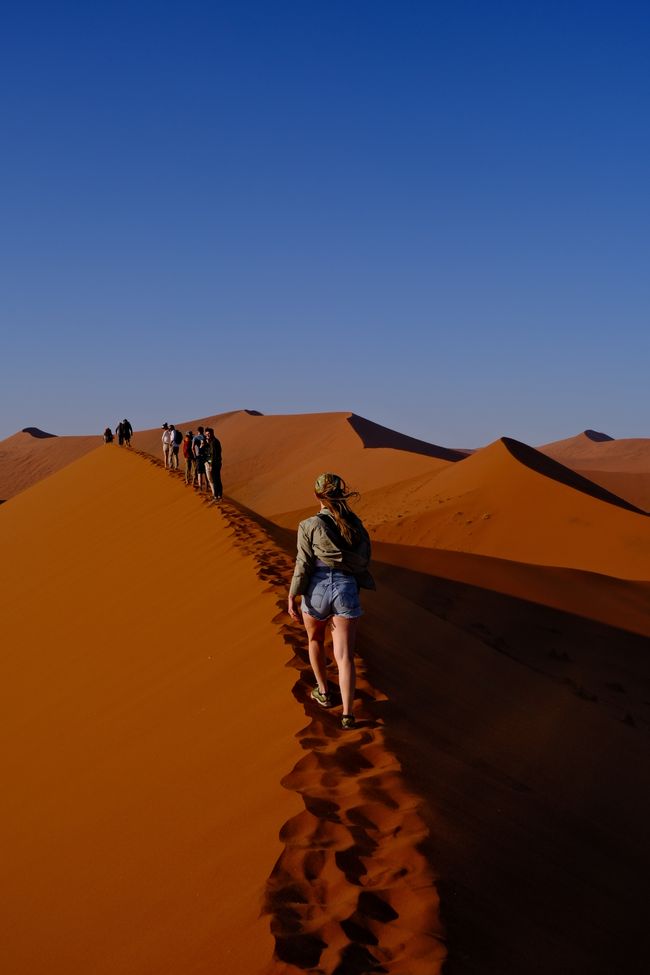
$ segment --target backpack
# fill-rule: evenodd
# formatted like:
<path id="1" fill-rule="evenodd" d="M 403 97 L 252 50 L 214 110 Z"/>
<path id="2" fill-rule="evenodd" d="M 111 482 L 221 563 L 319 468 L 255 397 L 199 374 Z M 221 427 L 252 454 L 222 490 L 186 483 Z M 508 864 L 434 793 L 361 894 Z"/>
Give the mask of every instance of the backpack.
<path id="1" fill-rule="evenodd" d="M 183 435 L 181 431 L 175 428 L 174 432 L 173 441 L 174 445 L 179 446 L 183 441 Z"/>

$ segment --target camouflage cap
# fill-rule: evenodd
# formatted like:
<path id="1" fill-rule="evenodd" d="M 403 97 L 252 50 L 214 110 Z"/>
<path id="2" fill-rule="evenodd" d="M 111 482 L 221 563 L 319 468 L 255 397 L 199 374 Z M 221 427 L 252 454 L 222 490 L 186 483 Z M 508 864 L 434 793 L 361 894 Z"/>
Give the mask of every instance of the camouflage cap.
<path id="1" fill-rule="evenodd" d="M 345 486 L 343 480 L 338 475 L 331 473 L 323 473 L 316 479 L 314 488 L 317 495 L 338 496 L 344 495 L 345 491 Z"/>

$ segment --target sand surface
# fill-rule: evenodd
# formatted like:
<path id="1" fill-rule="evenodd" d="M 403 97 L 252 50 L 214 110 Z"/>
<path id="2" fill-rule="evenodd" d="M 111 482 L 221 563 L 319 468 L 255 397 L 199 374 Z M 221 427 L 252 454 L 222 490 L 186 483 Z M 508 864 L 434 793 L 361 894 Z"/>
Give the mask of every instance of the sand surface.
<path id="1" fill-rule="evenodd" d="M 571 438 L 547 444 L 538 448 L 542 452 L 562 463 L 575 469 L 598 471 L 609 471 L 631 473 L 650 473 L 650 438 L 599 439 L 600 435 L 588 431 Z"/>
<path id="2" fill-rule="evenodd" d="M 0 502 L 5 501 L 46 477 L 54 473 L 95 448 L 102 442 L 102 438 L 93 436 L 69 437 L 41 436 L 22 431 L 0 442 Z"/>
<path id="3" fill-rule="evenodd" d="M 571 464 L 505 438 L 468 456 L 409 438 L 347 413 L 268 417 L 242 411 L 209 418 L 224 446 L 225 504 L 212 508 L 159 464 L 160 430 L 136 431 L 133 450 L 104 445 L 71 464 L 66 440 L 20 434 L 0 444 L 14 497 L 0 508 L 4 629 L 2 820 L 8 852 L 1 869 L 6 906 L 0 929 L 0 968 L 17 975 L 229 972 L 266 975 L 351 975 L 374 971 L 400 975 L 538 975 L 562 971 L 595 974 L 643 971 L 650 781 L 649 749 L 650 519 L 639 509 L 644 473 L 640 444 L 619 451 L 619 467 L 585 467 L 591 452 L 627 442 L 575 438 Z M 359 643 L 358 731 L 343 734 L 336 716 L 312 705 L 303 631 L 283 613 L 299 518 L 313 512 L 312 478 L 326 468 L 340 472 L 363 494 L 357 506 L 374 535 L 378 592 L 366 594 Z M 22 450 L 33 478 L 16 478 Z M 51 476 L 33 460 L 48 450 Z"/>

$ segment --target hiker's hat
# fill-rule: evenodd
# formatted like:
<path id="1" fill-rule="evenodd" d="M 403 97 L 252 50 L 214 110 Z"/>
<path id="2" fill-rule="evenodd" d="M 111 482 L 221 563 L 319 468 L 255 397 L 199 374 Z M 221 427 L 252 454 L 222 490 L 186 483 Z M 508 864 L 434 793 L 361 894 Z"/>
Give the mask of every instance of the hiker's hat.
<path id="1" fill-rule="evenodd" d="M 327 472 L 318 476 L 315 482 L 314 488 L 317 496 L 338 497 L 345 497 L 345 485 L 341 477 L 336 474 Z"/>

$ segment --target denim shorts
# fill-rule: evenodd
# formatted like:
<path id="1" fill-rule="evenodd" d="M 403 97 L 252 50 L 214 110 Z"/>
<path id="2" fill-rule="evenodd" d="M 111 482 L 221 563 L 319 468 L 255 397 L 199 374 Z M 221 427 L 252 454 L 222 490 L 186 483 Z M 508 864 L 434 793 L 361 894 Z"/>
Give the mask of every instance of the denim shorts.
<path id="1" fill-rule="evenodd" d="M 335 569 L 317 565 L 311 577 L 308 589 L 302 598 L 302 611 L 311 617 L 322 621 L 334 616 L 352 619 L 360 617 L 363 612 L 360 605 L 358 585 L 354 576 Z"/>

